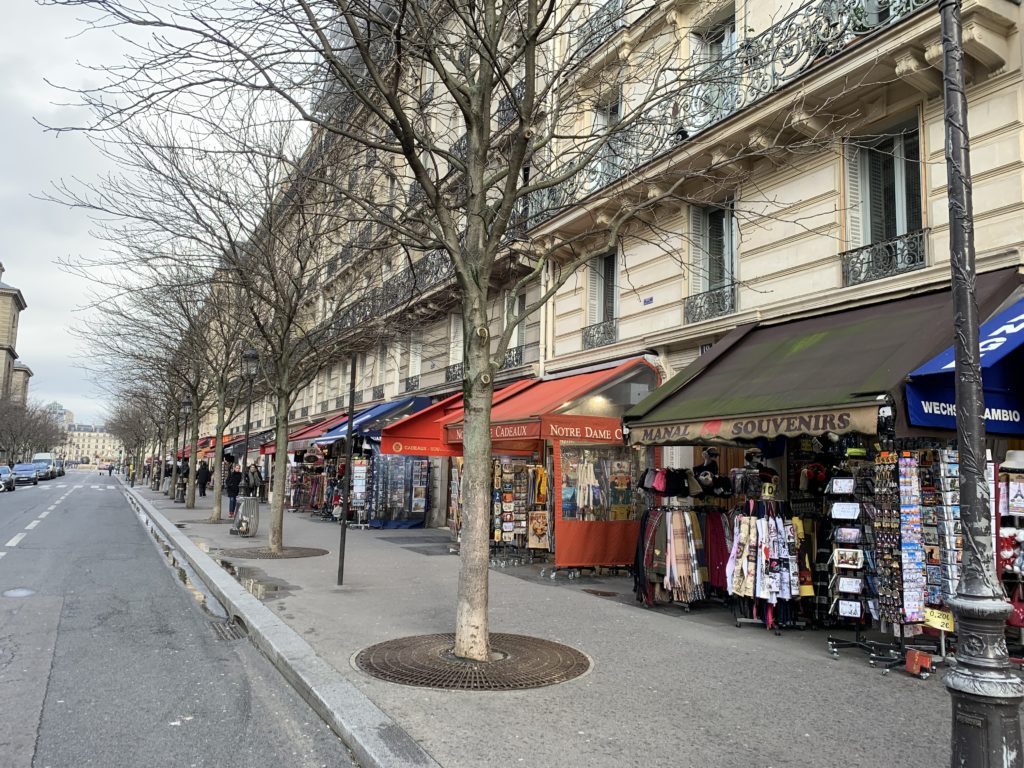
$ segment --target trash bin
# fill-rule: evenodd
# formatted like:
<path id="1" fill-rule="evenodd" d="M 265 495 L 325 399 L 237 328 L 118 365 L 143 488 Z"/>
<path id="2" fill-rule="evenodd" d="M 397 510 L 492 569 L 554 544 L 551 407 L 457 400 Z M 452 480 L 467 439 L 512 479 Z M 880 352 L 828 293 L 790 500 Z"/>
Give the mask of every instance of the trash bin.
<path id="1" fill-rule="evenodd" d="M 259 510 L 260 502 L 258 497 L 246 497 L 238 496 L 235 517 L 230 534 L 245 537 L 251 537 L 256 534 L 259 524 Z"/>

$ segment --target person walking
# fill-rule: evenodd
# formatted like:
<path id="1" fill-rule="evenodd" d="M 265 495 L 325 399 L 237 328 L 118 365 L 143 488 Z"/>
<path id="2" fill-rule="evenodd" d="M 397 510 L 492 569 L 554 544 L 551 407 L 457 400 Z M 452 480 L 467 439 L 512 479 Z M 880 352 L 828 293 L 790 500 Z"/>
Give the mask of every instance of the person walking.
<path id="1" fill-rule="evenodd" d="M 113 471 L 113 467 L 112 463 L 107 465 L 108 477 L 112 475 Z"/>
<path id="2" fill-rule="evenodd" d="M 205 461 L 201 461 L 196 472 L 196 481 L 200 497 L 205 497 L 207 484 L 209 483 L 211 473 Z"/>
<path id="3" fill-rule="evenodd" d="M 225 482 L 225 490 L 229 500 L 228 518 L 234 518 L 236 509 L 238 495 L 242 479 L 242 475 L 239 464 L 233 464 Z"/>
<path id="4" fill-rule="evenodd" d="M 249 491 L 249 495 L 253 497 L 260 498 L 263 481 L 262 475 L 258 466 L 254 463 L 249 465 L 247 476 Z"/>

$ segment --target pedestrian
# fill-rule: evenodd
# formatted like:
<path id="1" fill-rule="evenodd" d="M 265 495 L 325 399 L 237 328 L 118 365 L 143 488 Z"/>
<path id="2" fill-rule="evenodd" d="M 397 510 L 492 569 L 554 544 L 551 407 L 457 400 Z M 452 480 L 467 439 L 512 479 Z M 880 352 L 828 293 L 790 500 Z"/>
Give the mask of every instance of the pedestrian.
<path id="1" fill-rule="evenodd" d="M 201 461 L 196 472 L 196 481 L 200 497 L 206 497 L 206 488 L 210 478 L 210 471 L 207 465 L 206 461 Z"/>
<path id="2" fill-rule="evenodd" d="M 240 465 L 234 463 L 225 481 L 225 490 L 229 500 L 228 518 L 233 518 L 235 514 L 238 494 L 242 479 L 242 474 L 240 470 Z"/>
<path id="3" fill-rule="evenodd" d="M 249 488 L 249 495 L 257 498 L 261 495 L 260 491 L 263 483 L 263 479 L 259 467 L 255 464 L 251 464 L 248 469 L 247 477 Z"/>
<path id="4" fill-rule="evenodd" d="M 108 477 L 112 475 L 113 471 L 113 467 L 112 463 L 107 465 Z"/>

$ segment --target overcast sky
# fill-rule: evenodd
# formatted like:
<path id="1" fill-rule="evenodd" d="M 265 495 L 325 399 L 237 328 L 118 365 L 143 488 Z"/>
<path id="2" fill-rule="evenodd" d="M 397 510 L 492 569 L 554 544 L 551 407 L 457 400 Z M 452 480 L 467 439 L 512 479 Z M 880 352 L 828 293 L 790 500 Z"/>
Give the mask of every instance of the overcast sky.
<path id="1" fill-rule="evenodd" d="M 75 19 L 81 10 L 37 6 L 34 0 L 4 0 L 4 23 L 0 36 L 0 110 L 4 152 L 0 164 L 0 228 L 4 234 L 0 257 L 5 269 L 3 281 L 22 290 L 29 308 L 22 313 L 17 349 L 20 359 L 35 372 L 30 384 L 30 398 L 46 402 L 57 400 L 74 412 L 77 422 L 102 420 L 107 402 L 88 374 L 77 367 L 78 343 L 67 330 L 84 322 L 82 313 L 74 311 L 86 301 L 86 287 L 77 279 L 62 272 L 56 260 L 98 250 L 101 245 L 89 236 L 89 223 L 84 215 L 30 197 L 46 189 L 51 181 L 63 177 L 92 178 L 106 167 L 104 160 L 81 135 L 45 133 L 34 120 L 49 124 L 81 123 L 72 110 L 56 105 L 70 98 L 47 85 L 45 80 L 72 85 L 87 82 L 88 75 L 76 62 L 102 63 L 116 47 L 109 37 L 94 33 L 74 38 L 83 26 Z"/>

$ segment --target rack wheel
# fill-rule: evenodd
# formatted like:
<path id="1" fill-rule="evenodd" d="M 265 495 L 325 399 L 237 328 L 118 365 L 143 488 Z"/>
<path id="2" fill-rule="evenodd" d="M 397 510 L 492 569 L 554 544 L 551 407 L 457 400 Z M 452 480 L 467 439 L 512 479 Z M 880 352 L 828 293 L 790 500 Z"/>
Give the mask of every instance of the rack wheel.
<path id="1" fill-rule="evenodd" d="M 930 675 L 930 673 L 926 672 L 921 672 L 918 676 L 921 680 L 925 680 L 929 679 Z"/>
<path id="2" fill-rule="evenodd" d="M 889 668 L 885 668 L 881 670 L 881 674 L 884 676 L 888 675 L 890 671 L 890 669 Z"/>
<path id="3" fill-rule="evenodd" d="M 556 579 L 557 572 L 556 570 L 552 570 L 552 571 L 549 578 L 552 580 Z"/>
<path id="4" fill-rule="evenodd" d="M 539 573 L 540 578 L 544 578 L 546 575 L 546 568 L 542 568 L 540 571 L 540 575 Z"/>
<path id="5" fill-rule="evenodd" d="M 741 628 L 741 622 L 738 620 L 736 620 L 735 624 L 736 628 Z"/>
<path id="6" fill-rule="evenodd" d="M 870 666 L 875 667 L 876 665 L 876 661 L 873 659 L 869 659 L 868 663 L 869 663 Z"/>

